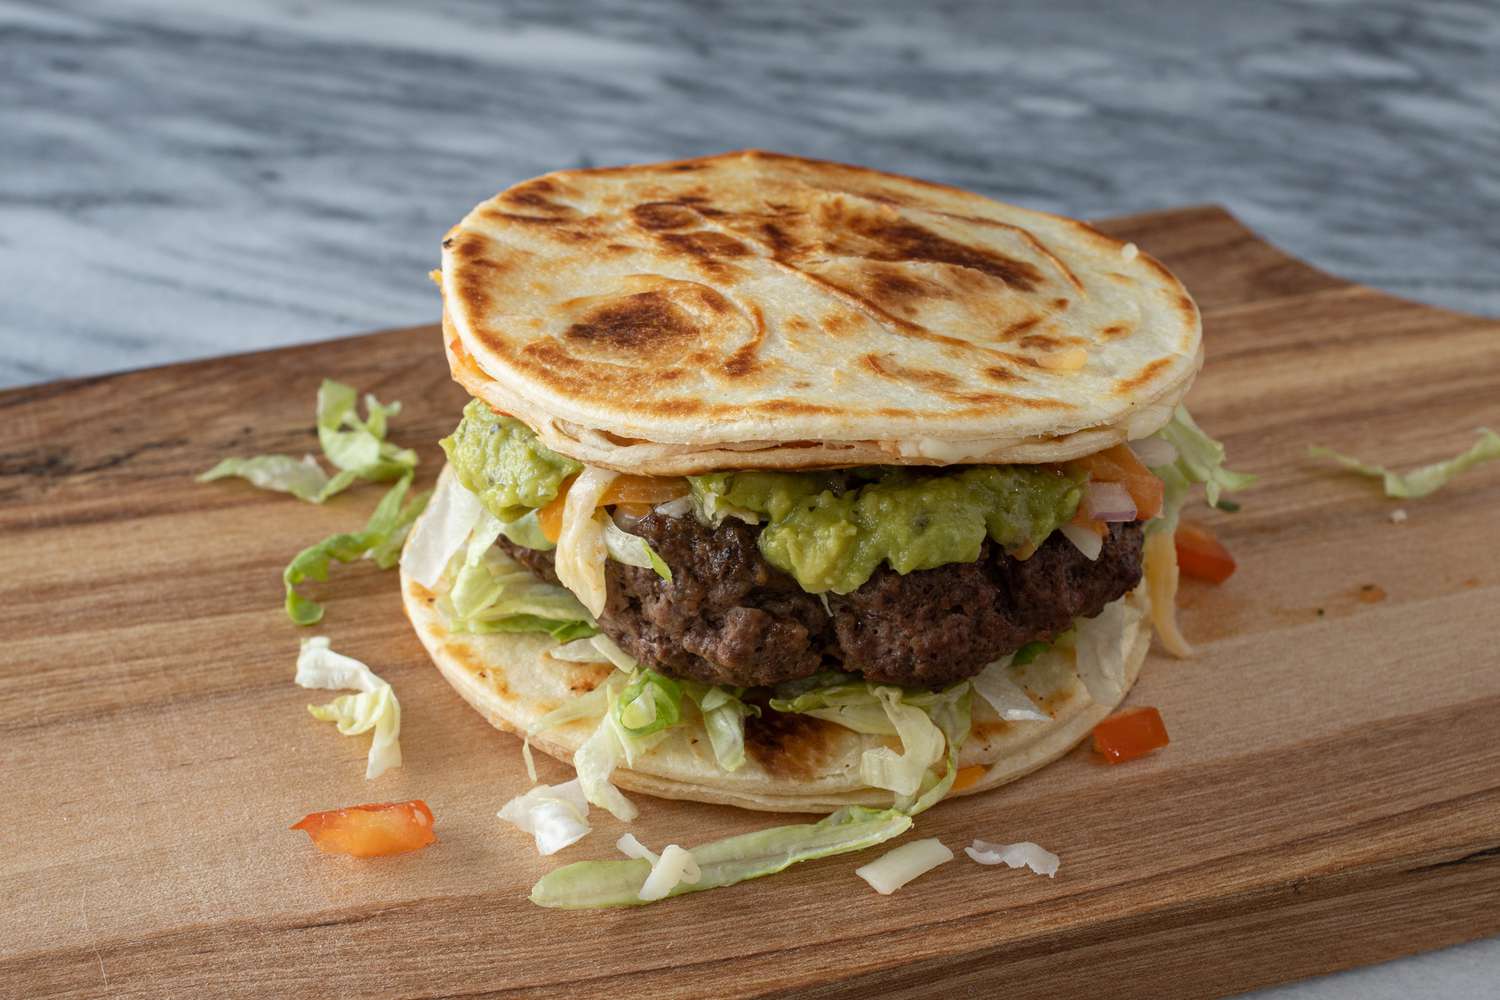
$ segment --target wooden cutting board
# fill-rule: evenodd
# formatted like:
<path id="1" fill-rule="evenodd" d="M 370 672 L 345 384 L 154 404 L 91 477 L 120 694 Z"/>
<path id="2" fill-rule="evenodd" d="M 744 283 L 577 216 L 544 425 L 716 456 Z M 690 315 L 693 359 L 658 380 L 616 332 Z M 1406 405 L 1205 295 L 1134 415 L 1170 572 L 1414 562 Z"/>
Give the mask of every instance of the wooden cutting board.
<path id="1" fill-rule="evenodd" d="M 1200 650 L 1191 662 L 1153 655 L 1130 702 L 1160 707 L 1173 742 L 1151 758 L 1111 768 L 1081 749 L 1034 776 L 988 795 L 949 802 L 918 818 L 916 837 L 1039 841 L 1064 859 L 1055 880 L 955 860 L 887 899 L 852 874 L 870 854 L 816 861 L 756 882 L 623 912 L 548 912 L 526 901 L 530 884 L 562 861 L 610 857 L 620 827 L 604 815 L 588 841 L 546 860 L 493 813 L 527 785 L 516 739 L 493 731 L 443 683 L 402 618 L 395 574 L 344 566 L 320 589 L 328 614 L 316 630 L 297 630 L 282 616 L 280 570 L 295 551 L 321 536 L 360 526 L 382 490 L 366 485 L 319 508 L 233 482 L 199 485 L 191 477 L 225 455 L 316 450 L 311 403 L 324 375 L 405 403 L 392 438 L 420 449 L 424 484 L 441 466 L 436 442 L 456 421 L 466 394 L 449 382 L 435 328 L 428 327 L 0 393 L 0 636 L 0 800 L 6 805 L 0 872 L 0 994 L 7 996 L 844 996 L 1207 997 L 1500 933 L 1500 467 L 1481 468 L 1431 498 L 1402 504 L 1410 518 L 1398 525 L 1375 485 L 1307 460 L 1305 446 L 1318 441 L 1405 467 L 1459 451 L 1482 422 L 1500 426 L 1500 325 L 1396 300 L 1324 275 L 1270 248 L 1216 207 L 1115 220 L 1104 227 L 1159 255 L 1195 292 L 1206 320 L 1208 363 L 1189 400 L 1200 422 L 1228 444 L 1233 465 L 1263 477 L 1238 514 L 1207 516 L 1241 563 L 1224 587 L 1186 584 L 1182 622 Z M 299 638 L 322 633 L 392 682 L 403 703 L 404 768 L 365 782 L 366 744 L 309 717 L 292 677 Z M 321 855 L 287 826 L 309 810 L 415 797 L 431 803 L 441 842 L 420 854 L 370 862 Z M 645 798 L 637 832 L 647 844 L 696 843 L 786 819 Z M 561 780 L 568 769 L 546 760 L 542 779 Z"/>

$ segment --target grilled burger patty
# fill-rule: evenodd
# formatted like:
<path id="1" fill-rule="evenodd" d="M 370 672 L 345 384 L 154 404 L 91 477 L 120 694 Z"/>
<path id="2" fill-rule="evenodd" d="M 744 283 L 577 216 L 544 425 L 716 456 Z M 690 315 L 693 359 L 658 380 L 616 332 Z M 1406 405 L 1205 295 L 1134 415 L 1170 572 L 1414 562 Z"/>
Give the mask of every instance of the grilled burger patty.
<path id="1" fill-rule="evenodd" d="M 630 654 L 668 674 L 731 686 L 769 685 L 832 669 L 862 674 L 867 680 L 913 687 L 937 687 L 971 677 L 996 659 L 1032 641 L 1050 641 L 1080 616 L 1090 618 L 1141 580 L 1142 524 L 1113 524 L 1097 561 L 1090 561 L 1060 533 L 1053 533 L 1028 560 L 1016 560 L 987 540 L 977 561 L 900 574 L 883 565 L 864 585 L 847 595 L 826 594 L 828 604 L 766 561 L 755 544 L 760 528 L 729 517 L 715 529 L 691 517 L 668 517 L 653 513 L 631 524 L 629 531 L 645 538 L 673 570 L 670 583 L 650 570 L 607 561 L 608 600 L 599 627 Z M 499 545 L 538 575 L 556 583 L 551 552 L 528 549 L 501 539 Z"/>

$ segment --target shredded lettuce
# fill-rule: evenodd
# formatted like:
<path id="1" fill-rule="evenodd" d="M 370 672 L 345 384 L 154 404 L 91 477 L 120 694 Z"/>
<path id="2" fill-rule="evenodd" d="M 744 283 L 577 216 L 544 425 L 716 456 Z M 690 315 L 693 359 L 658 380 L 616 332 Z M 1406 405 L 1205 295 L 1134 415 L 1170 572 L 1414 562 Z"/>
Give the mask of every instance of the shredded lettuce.
<path id="1" fill-rule="evenodd" d="M 401 556 L 402 565 L 417 583 L 433 588 L 463 550 L 463 559 L 457 560 L 453 583 L 440 605 L 454 632 L 483 634 L 538 631 L 548 633 L 562 643 L 593 635 L 598 631 L 591 617 L 569 590 L 538 579 L 494 544 L 508 526 L 485 508 L 475 496 L 450 475 L 443 478 L 431 502 L 431 511 L 419 526 Z"/>
<path id="2" fill-rule="evenodd" d="M 759 706 L 742 701 L 743 689 L 733 689 L 690 681 L 681 681 L 683 690 L 691 698 L 698 708 L 718 766 L 726 772 L 733 772 L 743 766 L 745 761 L 745 718 L 749 716 L 761 717 Z"/>
<path id="3" fill-rule="evenodd" d="M 538 852 L 541 856 L 548 856 L 580 840 L 592 830 L 588 820 L 588 804 L 583 794 L 579 781 L 575 779 L 556 786 L 538 785 L 506 803 L 497 814 L 499 818 L 534 836 Z"/>
<path id="4" fill-rule="evenodd" d="M 464 561 L 458 569 L 449 592 L 440 599 L 440 607 L 449 619 L 450 628 L 456 633 L 488 634 L 538 631 L 547 633 L 564 643 L 595 635 L 598 630 L 593 620 L 574 595 L 565 588 L 538 579 L 517 561 L 493 545 L 494 536 L 476 528 Z M 485 517 L 497 524 L 487 512 Z"/>
<path id="5" fill-rule="evenodd" d="M 726 501 L 721 491 L 711 488 L 696 488 L 690 496 L 691 509 L 699 521 L 716 528 L 720 526 L 726 518 L 733 517 L 752 525 L 758 525 L 762 520 L 762 515 L 750 509 L 733 505 Z"/>
<path id="6" fill-rule="evenodd" d="M 533 510 L 514 520 L 502 523 L 500 534 L 515 544 L 534 550 L 549 551 L 555 548 L 555 543 L 548 538 L 542 529 L 537 511 Z"/>
<path id="7" fill-rule="evenodd" d="M 232 457 L 223 459 L 212 468 L 197 477 L 198 482 L 207 482 L 229 477 L 243 478 L 260 489 L 290 493 L 300 499 L 315 503 L 321 503 L 352 481 L 352 476 L 335 484 L 312 455 L 305 455 L 300 460 L 285 454 L 268 454 L 248 458 Z"/>
<path id="8" fill-rule="evenodd" d="M 807 677 L 780 683 L 773 689 L 775 698 L 784 701 L 791 701 L 805 694 L 821 688 L 848 685 L 855 685 L 863 683 L 861 675 L 832 670 L 825 670 Z"/>
<path id="9" fill-rule="evenodd" d="M 381 404 L 371 393 L 364 396 L 367 417 L 361 419 L 356 410 L 356 390 L 345 384 L 325 379 L 319 389 L 317 403 L 317 422 L 320 444 L 326 457 L 335 467 L 356 477 L 376 481 L 396 480 L 410 473 L 418 462 L 414 450 L 399 448 L 386 440 L 389 418 L 400 413 L 401 403 Z"/>
<path id="10" fill-rule="evenodd" d="M 890 748 L 882 747 L 865 751 L 861 759 L 861 778 L 867 785 L 891 790 L 899 796 L 915 796 L 931 766 L 941 759 L 945 745 L 943 734 L 926 712 L 903 702 L 900 688 L 880 686 L 873 690 L 903 746 L 900 754 Z"/>
<path id="11" fill-rule="evenodd" d="M 642 568 L 650 568 L 661 578 L 669 582 L 672 580 L 672 571 L 644 538 L 628 533 L 606 518 L 604 524 L 604 543 L 608 555 L 616 561 L 624 564 Z"/>
<path id="12" fill-rule="evenodd" d="M 760 707 L 741 701 L 743 689 L 715 686 L 689 680 L 669 678 L 653 670 L 638 670 L 640 664 L 602 632 L 567 644 L 549 652 L 550 656 L 564 661 L 610 663 L 631 676 L 616 707 L 626 747 L 633 749 L 640 739 L 662 731 L 682 721 L 681 698 L 686 694 L 698 708 L 718 765 L 726 771 L 734 771 L 744 765 L 744 719 L 748 716 L 760 716 Z"/>
<path id="13" fill-rule="evenodd" d="M 355 735 L 373 730 L 374 734 L 368 755 L 366 778 L 373 779 L 388 769 L 401 766 L 402 760 L 399 738 L 400 708 L 391 686 L 376 675 L 362 662 L 332 651 L 328 638 L 319 636 L 303 640 L 298 656 L 295 683 L 304 688 L 333 690 L 353 689 L 359 693 L 344 695 L 320 706 L 308 705 L 309 712 L 319 720 L 336 722 L 341 735 Z"/>
<path id="14" fill-rule="evenodd" d="M 896 796 L 896 806 L 916 814 L 941 799 L 951 785 L 956 772 L 956 755 L 970 728 L 970 684 L 964 681 L 941 691 L 911 691 L 860 682 L 812 689 L 790 699 L 774 698 L 769 702 L 773 710 L 811 715 L 863 734 L 895 736 L 903 743 L 899 754 L 887 746 L 868 750 L 861 757 L 861 780 L 871 786 L 891 790 Z M 945 746 L 949 765 L 941 779 L 932 775 L 931 767 L 944 757 Z"/>
<path id="15" fill-rule="evenodd" d="M 1322 446 L 1311 446 L 1309 452 L 1310 457 L 1331 459 L 1343 467 L 1364 476 L 1382 479 L 1385 495 L 1390 498 L 1413 499 L 1425 497 L 1444 486 L 1459 474 L 1480 463 L 1500 458 L 1500 435 L 1485 426 L 1477 430 L 1478 440 L 1469 448 L 1453 458 L 1424 466 L 1405 474 L 1398 474 L 1383 466 L 1364 462 L 1356 458 Z"/>
<path id="16" fill-rule="evenodd" d="M 609 663 L 627 672 L 632 671 L 638 666 L 638 661 L 623 650 L 606 635 L 601 632 L 592 636 L 571 641 L 547 653 L 554 658 L 569 662 L 588 662 Z"/>
<path id="17" fill-rule="evenodd" d="M 361 479 L 369 481 L 391 481 L 410 474 L 417 463 L 416 453 L 385 441 L 389 418 L 400 412 L 400 403 L 382 404 L 372 395 L 365 395 L 366 417 L 358 417 L 355 389 L 345 384 L 325 379 L 318 390 L 316 418 L 320 444 L 325 457 L 339 471 L 330 477 L 310 454 L 299 459 L 283 454 L 226 458 L 197 478 L 204 482 L 230 477 L 243 478 L 258 488 L 290 493 L 300 499 L 319 504 Z"/>
<path id="18" fill-rule="evenodd" d="M 550 729 L 577 720 L 603 717 L 608 711 L 610 690 L 606 683 L 584 694 L 567 700 L 529 725 L 523 736 L 523 758 L 531 781 L 537 782 L 537 774 L 530 746 L 531 738 Z"/>
<path id="19" fill-rule="evenodd" d="M 323 609 L 320 604 L 297 593 L 296 586 L 308 579 L 325 582 L 332 562 L 350 563 L 368 555 L 382 570 L 391 568 L 399 557 L 401 544 L 415 519 L 422 511 L 429 496 L 424 492 L 402 505 L 412 481 L 412 474 L 407 473 L 383 496 L 362 532 L 333 535 L 299 552 L 284 570 L 285 608 L 288 617 L 298 625 L 313 625 L 323 618 Z"/>
<path id="20" fill-rule="evenodd" d="M 478 498 L 460 484 L 455 476 L 443 475 L 430 501 L 426 517 L 415 527 L 401 557 L 401 567 L 414 581 L 427 588 L 435 588 L 455 554 L 462 548 L 486 512 Z"/>
<path id="21" fill-rule="evenodd" d="M 612 708 L 620 728 L 628 736 L 635 738 L 646 737 L 676 725 L 681 719 L 682 686 L 679 682 L 649 668 L 645 668 L 634 673 Z"/>
<path id="22" fill-rule="evenodd" d="M 1144 614 L 1141 608 L 1127 600 L 1121 599 L 1107 604 L 1097 616 L 1080 620 L 1077 626 L 1075 649 L 1077 672 L 1092 700 L 1098 704 L 1113 707 L 1124 697 L 1126 686 L 1125 669 L 1133 640 L 1134 626 Z"/>
<path id="23" fill-rule="evenodd" d="M 533 615 L 511 615 L 492 621 L 474 624 L 467 630 L 477 634 L 540 632 L 547 633 L 560 643 L 566 643 L 592 635 L 597 627 L 586 620 L 564 621 Z"/>
<path id="24" fill-rule="evenodd" d="M 700 870 L 698 882 L 677 882 L 667 893 L 667 897 L 735 884 L 745 880 L 773 874 L 799 862 L 861 850 L 887 841 L 909 830 L 913 819 L 901 811 L 846 807 L 816 823 L 780 826 L 735 836 L 693 848 L 690 854 Z M 534 884 L 531 901 L 545 907 L 586 908 L 641 905 L 641 892 L 654 867 L 649 859 L 579 862 L 553 871 Z"/>
<path id="25" fill-rule="evenodd" d="M 1023 666 L 1031 662 L 1050 648 L 1050 643 L 1038 640 L 1026 644 L 1019 648 L 1013 655 L 1010 662 L 1015 666 Z"/>
<path id="26" fill-rule="evenodd" d="M 636 809 L 608 780 L 614 769 L 623 760 L 629 767 L 640 756 L 651 751 L 682 718 L 681 701 L 685 684 L 648 668 L 622 667 L 593 692 L 584 696 L 591 702 L 587 716 L 568 712 L 567 719 L 591 716 L 602 707 L 602 715 L 594 732 L 575 754 L 574 764 L 589 802 L 602 807 L 628 823 L 636 814 Z M 551 715 L 557 716 L 565 709 L 559 709 Z M 743 747 L 743 732 L 741 728 L 740 741 Z"/>
<path id="27" fill-rule="evenodd" d="M 1024 690 L 1010 675 L 1010 669 L 1019 657 L 1020 651 L 990 664 L 970 681 L 973 691 L 986 701 L 1003 721 L 1046 721 L 1051 717 L 1039 710 Z M 1046 648 L 1045 644 L 1040 644 L 1044 648 L 1026 659 L 1025 663 L 1033 662 Z"/>
<path id="28" fill-rule="evenodd" d="M 1150 467 L 1166 486 L 1162 514 L 1150 523 L 1148 531 L 1163 531 L 1169 535 L 1175 532 L 1181 509 L 1185 504 L 1192 485 L 1203 484 L 1209 505 L 1219 506 L 1223 492 L 1246 488 L 1256 481 L 1256 476 L 1229 471 L 1224 467 L 1225 451 L 1223 445 L 1203 432 L 1194 421 L 1184 406 L 1179 404 L 1175 409 L 1171 421 L 1155 435 L 1170 444 L 1176 452 L 1176 458 L 1169 464 Z"/>
<path id="29" fill-rule="evenodd" d="M 622 822 L 631 822 L 638 814 L 638 809 L 609 780 L 616 766 L 627 757 L 627 745 L 616 716 L 615 703 L 628 680 L 617 671 L 595 690 L 603 692 L 604 710 L 595 732 L 574 753 L 573 764 L 586 798 L 592 804 L 605 809 Z"/>

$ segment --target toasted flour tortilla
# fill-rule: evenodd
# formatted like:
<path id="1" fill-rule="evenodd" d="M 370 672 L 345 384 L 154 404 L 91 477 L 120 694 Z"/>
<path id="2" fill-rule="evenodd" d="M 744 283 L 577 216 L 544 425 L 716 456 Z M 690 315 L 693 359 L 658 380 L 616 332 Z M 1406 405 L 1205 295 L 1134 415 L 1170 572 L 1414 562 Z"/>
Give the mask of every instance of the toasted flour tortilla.
<path id="1" fill-rule="evenodd" d="M 684 705 L 684 720 L 628 770 L 622 765 L 611 779 L 620 787 L 666 798 L 696 800 L 774 812 L 821 812 L 852 804 L 882 807 L 892 805 L 892 792 L 865 786 L 859 779 L 861 754 L 868 748 L 899 743 L 856 733 L 818 718 L 767 711 L 761 719 L 746 719 L 746 764 L 732 773 L 718 768 L 706 734 L 691 707 Z M 495 727 L 519 735 L 537 720 L 570 699 L 594 690 L 615 668 L 608 664 L 566 662 L 547 655 L 558 643 L 541 633 L 482 635 L 451 633 L 437 602 L 438 594 L 413 580 L 401 570 L 404 607 L 423 645 L 450 684 Z M 971 734 L 959 752 L 959 767 L 983 765 L 989 770 L 959 794 L 969 794 L 1014 780 L 1062 756 L 1118 705 L 1095 703 L 1061 653 L 1052 653 L 1019 670 L 1019 681 L 1052 718 L 1048 721 L 1005 722 L 976 694 L 973 699 Z M 1122 598 L 1136 614 L 1129 615 L 1124 693 L 1135 683 L 1151 637 L 1142 590 Z M 532 738 L 532 745 L 567 764 L 600 721 L 594 718 L 558 726 Z"/>
<path id="2" fill-rule="evenodd" d="M 679 475 L 729 468 L 796 468 L 864 464 L 1030 463 L 1067 460 L 1150 434 L 1166 423 L 1202 363 L 1199 311 L 1179 281 L 1151 257 L 1073 220 L 1011 206 L 962 190 L 852 166 L 746 150 L 688 161 L 553 173 L 517 185 L 475 208 L 443 241 L 444 338 L 455 378 L 475 396 L 532 426 L 548 447 L 587 463 L 636 474 Z"/>

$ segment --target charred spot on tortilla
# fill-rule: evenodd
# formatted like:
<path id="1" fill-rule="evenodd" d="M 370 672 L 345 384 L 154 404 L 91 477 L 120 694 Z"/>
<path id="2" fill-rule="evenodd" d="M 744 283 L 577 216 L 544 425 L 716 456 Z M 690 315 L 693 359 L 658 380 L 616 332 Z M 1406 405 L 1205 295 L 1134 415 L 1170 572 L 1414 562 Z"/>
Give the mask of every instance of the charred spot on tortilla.
<path id="1" fill-rule="evenodd" d="M 583 319 L 569 326 L 563 335 L 567 338 L 589 342 L 602 342 L 625 351 L 649 346 L 654 347 L 692 340 L 697 331 L 697 325 L 662 291 L 644 291 L 605 305 Z"/>
<path id="2" fill-rule="evenodd" d="M 814 717 L 764 710 L 760 717 L 747 718 L 745 724 L 745 751 L 773 777 L 789 779 L 806 779 L 819 773 L 827 763 L 831 749 L 842 734 L 839 726 Z"/>

